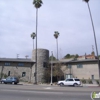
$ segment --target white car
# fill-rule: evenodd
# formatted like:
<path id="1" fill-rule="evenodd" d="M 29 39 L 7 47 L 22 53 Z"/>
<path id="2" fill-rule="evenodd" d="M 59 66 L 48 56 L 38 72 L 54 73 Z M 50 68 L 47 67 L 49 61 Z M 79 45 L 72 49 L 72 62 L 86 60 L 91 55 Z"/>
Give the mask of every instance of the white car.
<path id="1" fill-rule="evenodd" d="M 67 79 L 62 81 L 58 81 L 58 83 L 57 84 L 61 86 L 65 85 L 70 86 L 80 86 L 81 85 L 81 81 L 79 79 L 75 78 L 69 78 L 71 79 Z"/>

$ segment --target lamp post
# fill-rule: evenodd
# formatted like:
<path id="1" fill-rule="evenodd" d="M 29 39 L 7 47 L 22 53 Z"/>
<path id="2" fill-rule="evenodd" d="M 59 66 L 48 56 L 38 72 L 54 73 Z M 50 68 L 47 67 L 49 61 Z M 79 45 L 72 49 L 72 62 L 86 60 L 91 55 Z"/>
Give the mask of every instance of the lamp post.
<path id="1" fill-rule="evenodd" d="M 100 84 L 100 67 L 99 58 L 98 51 L 96 38 L 94 25 L 93 22 L 92 16 L 89 4 L 89 2 L 88 4 L 89 0 L 82 0 L 86 2 L 89 10 L 90 17 L 92 25 L 94 37 L 95 45 L 97 57 L 98 63 L 99 75 L 99 86 Z"/>
<path id="2" fill-rule="evenodd" d="M 51 53 L 51 83 L 50 83 L 52 86 L 52 67 L 53 55 L 53 50 Z"/>
<path id="3" fill-rule="evenodd" d="M 33 32 L 31 35 L 31 37 L 33 40 L 33 51 L 34 49 L 34 40 L 36 36 L 37 35 Z"/>

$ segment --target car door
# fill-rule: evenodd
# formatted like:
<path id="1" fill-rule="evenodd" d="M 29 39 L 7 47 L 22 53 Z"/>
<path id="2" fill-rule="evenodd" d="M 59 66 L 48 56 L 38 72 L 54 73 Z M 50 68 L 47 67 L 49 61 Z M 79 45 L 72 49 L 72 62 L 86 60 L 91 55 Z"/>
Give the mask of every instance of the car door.
<path id="1" fill-rule="evenodd" d="M 6 80 L 6 83 L 11 83 L 12 82 L 12 78 L 10 77 L 9 76 Z"/>
<path id="2" fill-rule="evenodd" d="M 73 85 L 74 81 L 73 79 L 67 79 L 65 83 L 65 85 Z"/>
<path id="3" fill-rule="evenodd" d="M 74 80 L 73 79 L 69 79 L 69 85 L 73 85 L 74 84 Z"/>

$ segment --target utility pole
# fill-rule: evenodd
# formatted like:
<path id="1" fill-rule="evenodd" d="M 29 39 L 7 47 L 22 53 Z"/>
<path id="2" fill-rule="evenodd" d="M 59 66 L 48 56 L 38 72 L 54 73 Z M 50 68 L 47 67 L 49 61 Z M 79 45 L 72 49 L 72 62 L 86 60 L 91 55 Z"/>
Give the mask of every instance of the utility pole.
<path id="1" fill-rule="evenodd" d="M 52 86 L 52 68 L 53 62 L 52 64 L 53 58 L 53 51 L 51 51 L 51 83 L 50 83 Z"/>

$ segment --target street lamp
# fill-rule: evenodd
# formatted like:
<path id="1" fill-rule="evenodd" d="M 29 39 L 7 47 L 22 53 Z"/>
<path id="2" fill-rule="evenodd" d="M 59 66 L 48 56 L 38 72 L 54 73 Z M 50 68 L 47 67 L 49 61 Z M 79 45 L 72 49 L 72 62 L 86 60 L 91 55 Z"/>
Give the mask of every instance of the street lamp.
<path id="1" fill-rule="evenodd" d="M 31 35 L 31 37 L 33 40 L 33 51 L 34 49 L 34 40 L 36 36 L 37 35 L 33 32 Z"/>
<path id="2" fill-rule="evenodd" d="M 85 1 L 87 3 L 89 11 L 91 21 L 93 30 L 94 35 L 94 39 L 95 43 L 96 51 L 98 63 L 99 75 L 99 86 L 100 84 L 100 67 L 99 58 L 98 51 L 96 38 L 94 25 L 93 22 L 92 16 L 89 4 L 89 2 L 88 4 L 89 0 L 82 0 Z"/>

